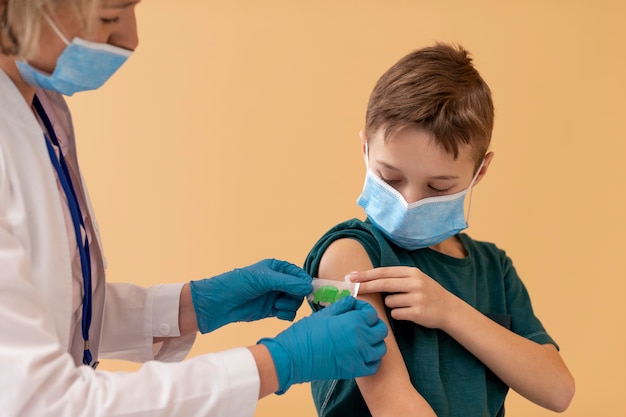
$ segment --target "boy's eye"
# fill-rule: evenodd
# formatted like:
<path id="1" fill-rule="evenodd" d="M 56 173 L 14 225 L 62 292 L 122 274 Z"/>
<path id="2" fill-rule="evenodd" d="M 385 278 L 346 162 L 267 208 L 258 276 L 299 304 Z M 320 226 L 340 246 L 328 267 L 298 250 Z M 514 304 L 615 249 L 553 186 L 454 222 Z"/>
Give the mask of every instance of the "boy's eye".
<path id="1" fill-rule="evenodd" d="M 430 185 L 429 184 L 429 188 L 434 191 L 438 193 L 445 193 L 449 191 L 452 187 L 442 188 L 444 189 L 434 187 Z"/>
<path id="2" fill-rule="evenodd" d="M 393 186 L 394 185 L 396 185 L 401 182 L 401 180 L 395 179 L 389 179 L 382 176 L 379 177 L 386 183 Z"/>

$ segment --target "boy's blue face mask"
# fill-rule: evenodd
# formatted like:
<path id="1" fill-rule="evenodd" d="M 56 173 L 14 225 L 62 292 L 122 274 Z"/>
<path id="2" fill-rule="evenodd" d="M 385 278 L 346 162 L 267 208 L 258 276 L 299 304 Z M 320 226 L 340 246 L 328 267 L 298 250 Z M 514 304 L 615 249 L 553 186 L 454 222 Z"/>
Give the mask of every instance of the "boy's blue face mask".
<path id="1" fill-rule="evenodd" d="M 97 89 L 103 85 L 121 66 L 132 53 L 132 51 L 107 44 L 90 42 L 80 38 L 74 38 L 71 44 L 48 17 L 48 22 L 56 33 L 67 45 L 57 60 L 55 69 L 51 75 L 33 67 L 26 62 L 21 60 L 16 62 L 19 71 L 22 77 L 29 85 L 57 92 L 69 96 L 77 92 Z"/>
<path id="2" fill-rule="evenodd" d="M 414 250 L 428 247 L 439 243 L 467 228 L 464 210 L 464 199 L 466 194 L 472 187 L 480 171 L 480 167 L 466 190 L 454 194 L 427 198 L 409 204 L 399 192 L 379 177 L 375 173 L 368 169 L 363 190 L 357 202 L 359 206 L 363 207 L 370 221 L 390 240 L 397 245 L 408 250 Z"/>

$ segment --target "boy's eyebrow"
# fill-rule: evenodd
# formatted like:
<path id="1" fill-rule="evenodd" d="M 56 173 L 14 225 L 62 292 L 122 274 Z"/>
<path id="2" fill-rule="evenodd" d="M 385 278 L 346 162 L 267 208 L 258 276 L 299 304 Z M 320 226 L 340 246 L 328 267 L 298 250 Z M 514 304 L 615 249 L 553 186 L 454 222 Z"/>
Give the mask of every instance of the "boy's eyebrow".
<path id="1" fill-rule="evenodd" d="M 391 170 L 397 171 L 401 171 L 400 169 L 383 161 L 377 160 L 376 161 L 377 163 L 384 166 L 385 167 Z"/>
<path id="2" fill-rule="evenodd" d="M 437 176 L 429 177 L 429 179 L 442 180 L 447 180 L 458 179 L 461 177 L 454 175 L 439 175 L 441 176 Z"/>
<path id="3" fill-rule="evenodd" d="M 457 175 L 438 175 L 436 176 L 432 176 L 428 178 L 431 180 L 450 180 L 457 179 L 461 178 Z M 400 172 L 402 171 L 398 168 L 386 162 L 378 160 L 376 160 L 377 163 L 387 168 L 388 169 Z"/>

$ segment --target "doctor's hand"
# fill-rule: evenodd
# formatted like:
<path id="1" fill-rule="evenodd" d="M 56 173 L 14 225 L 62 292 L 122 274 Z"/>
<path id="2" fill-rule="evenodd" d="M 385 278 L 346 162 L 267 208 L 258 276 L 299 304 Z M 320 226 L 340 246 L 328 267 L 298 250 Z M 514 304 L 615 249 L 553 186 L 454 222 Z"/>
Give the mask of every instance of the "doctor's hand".
<path id="1" fill-rule="evenodd" d="M 350 379 L 375 373 L 379 367 L 381 359 L 386 352 L 385 338 L 388 332 L 386 325 L 381 321 L 373 307 L 369 304 L 351 297 L 346 297 L 322 310 L 300 320 L 274 338 L 263 338 L 259 342 L 267 347 L 274 362 L 278 378 L 279 386 L 278 394 L 283 394 L 292 384 L 317 380 Z"/>
<path id="2" fill-rule="evenodd" d="M 389 293 L 384 298 L 385 305 L 391 309 L 391 316 L 397 320 L 408 320 L 429 328 L 445 329 L 454 311 L 454 306 L 461 300 L 443 287 L 436 281 L 415 267 L 396 266 L 375 268 L 367 271 L 353 272 L 348 275 L 352 282 L 360 282 L 359 294 L 378 293 Z"/>
<path id="3" fill-rule="evenodd" d="M 276 317 L 280 319 L 292 321 L 305 296 L 312 290 L 311 282 L 312 278 L 301 268 L 287 262 L 274 259 L 266 259 L 251 266 L 231 271 L 212 278 L 190 282 L 192 303 L 197 317 L 198 327 L 201 333 L 207 333 L 229 323 L 243 321 L 249 322 L 269 317 Z"/>

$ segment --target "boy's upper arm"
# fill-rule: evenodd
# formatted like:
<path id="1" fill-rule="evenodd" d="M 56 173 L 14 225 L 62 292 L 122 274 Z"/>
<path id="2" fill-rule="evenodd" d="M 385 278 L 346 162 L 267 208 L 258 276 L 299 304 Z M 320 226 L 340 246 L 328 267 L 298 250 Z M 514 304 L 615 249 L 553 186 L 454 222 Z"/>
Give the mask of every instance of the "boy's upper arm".
<path id="1" fill-rule="evenodd" d="M 412 408 L 408 399 L 417 394 L 410 381 L 409 375 L 394 336 L 391 330 L 385 340 L 387 347 L 387 353 L 384 357 L 377 373 L 373 376 L 358 378 L 357 384 L 373 417 L 381 415 L 403 415 L 402 409 L 393 410 L 395 406 L 407 410 Z M 320 261 L 318 277 L 343 281 L 346 274 L 353 271 L 371 270 L 373 266 L 366 251 L 358 241 L 348 238 L 344 238 L 333 242 L 324 253 Z M 389 321 L 386 314 L 381 294 L 369 294 L 357 297 L 372 304 L 381 319 L 389 328 Z M 389 398 L 404 398 L 399 402 L 390 402 Z"/>

